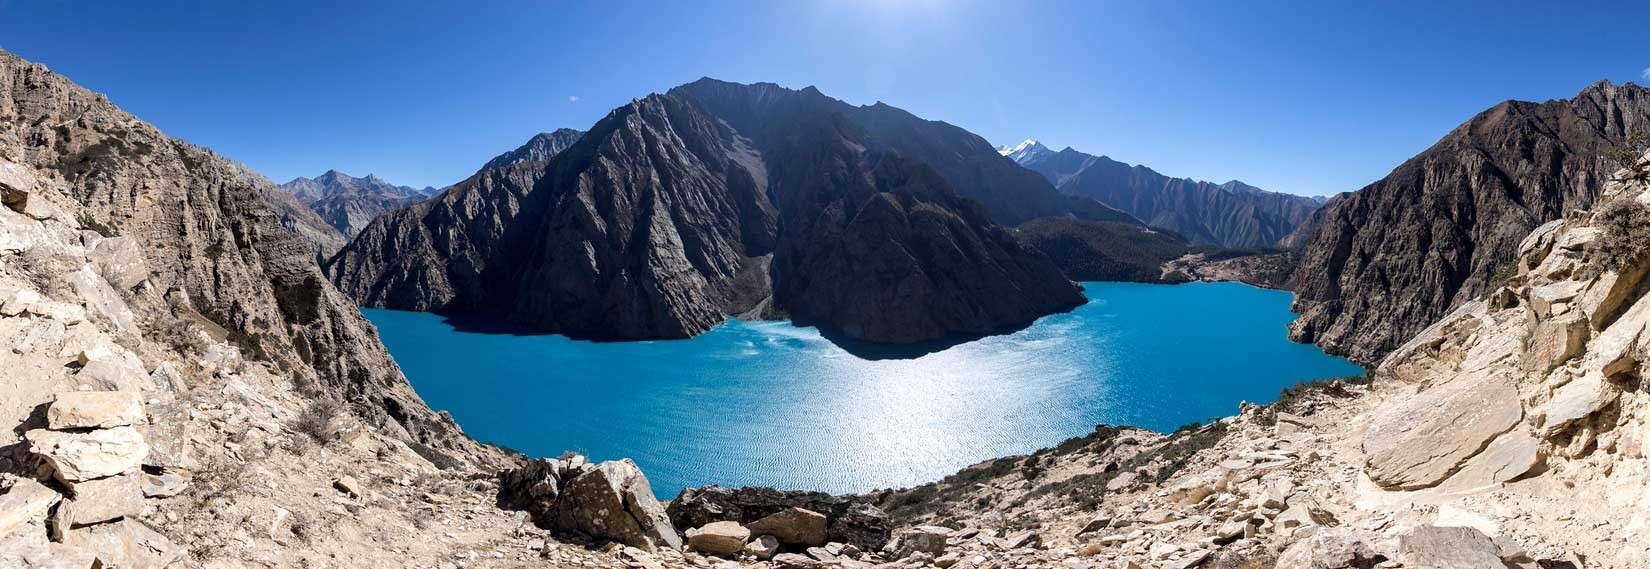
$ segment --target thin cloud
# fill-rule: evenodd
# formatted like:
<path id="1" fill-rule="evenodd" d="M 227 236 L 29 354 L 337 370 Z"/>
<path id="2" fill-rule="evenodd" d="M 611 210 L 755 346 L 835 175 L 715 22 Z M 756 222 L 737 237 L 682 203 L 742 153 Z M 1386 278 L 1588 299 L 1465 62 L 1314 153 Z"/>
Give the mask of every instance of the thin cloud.
<path id="1" fill-rule="evenodd" d="M 579 101 L 579 96 L 568 96 L 568 103 L 575 103 Z M 1647 70 L 1645 74 L 1650 75 L 1650 70 Z"/>

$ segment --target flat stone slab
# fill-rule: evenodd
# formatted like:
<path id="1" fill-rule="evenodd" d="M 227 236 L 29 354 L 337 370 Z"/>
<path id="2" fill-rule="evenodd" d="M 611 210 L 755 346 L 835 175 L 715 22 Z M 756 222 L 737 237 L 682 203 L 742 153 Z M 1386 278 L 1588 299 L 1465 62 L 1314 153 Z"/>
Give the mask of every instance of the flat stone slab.
<path id="1" fill-rule="evenodd" d="M 1545 407 L 1545 417 L 1543 425 L 1543 436 L 1550 437 L 1561 432 L 1571 424 L 1595 413 L 1616 400 L 1620 390 L 1608 382 L 1599 371 L 1590 371 L 1557 389 L 1552 398 Z"/>
<path id="2" fill-rule="evenodd" d="M 129 391 L 92 391 L 88 392 L 67 392 L 58 394 L 47 410 L 48 428 L 56 430 L 84 428 L 111 428 L 142 423 L 145 417 L 141 400 L 138 393 Z"/>
<path id="3" fill-rule="evenodd" d="M 1421 526 L 1400 537 L 1398 557 L 1406 569 L 1507 569 L 1500 556 L 1500 548 L 1487 536 L 1474 528 Z"/>
<path id="4" fill-rule="evenodd" d="M 1462 469 L 1440 485 L 1439 489 L 1448 492 L 1458 492 L 1494 486 L 1514 479 L 1534 469 L 1541 462 L 1540 441 L 1526 428 L 1522 427 L 1498 437 L 1482 452 L 1469 459 Z"/>
<path id="5" fill-rule="evenodd" d="M 1365 455 L 1365 473 L 1377 484 L 1388 489 L 1410 490 L 1434 486 L 1456 471 L 1465 461 L 1483 449 L 1492 438 L 1511 429 L 1524 417 L 1519 394 L 1509 378 L 1511 374 L 1491 368 L 1461 376 L 1450 382 L 1427 389 L 1392 405 L 1374 417 L 1362 445 Z"/>

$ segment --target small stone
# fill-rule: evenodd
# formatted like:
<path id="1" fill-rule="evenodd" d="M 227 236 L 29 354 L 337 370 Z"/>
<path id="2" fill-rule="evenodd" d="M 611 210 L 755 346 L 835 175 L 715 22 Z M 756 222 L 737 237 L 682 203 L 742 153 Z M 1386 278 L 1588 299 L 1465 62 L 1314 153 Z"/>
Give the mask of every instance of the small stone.
<path id="1" fill-rule="evenodd" d="M 778 552 L 780 545 L 780 541 L 772 535 L 763 535 L 747 543 L 744 547 L 744 552 L 760 560 L 766 560 L 770 559 Z"/>
<path id="2" fill-rule="evenodd" d="M 949 528 L 938 526 L 925 526 L 905 527 L 895 531 L 890 546 L 895 558 L 905 558 L 914 553 L 921 552 L 933 556 L 944 555 L 947 546 L 946 542 L 952 532 Z"/>
<path id="3" fill-rule="evenodd" d="M 179 495 L 187 486 L 191 477 L 184 471 L 175 472 L 167 471 L 159 474 L 143 474 L 142 492 L 145 497 L 152 498 L 163 498 Z"/>
<path id="4" fill-rule="evenodd" d="M 1002 547 L 1009 550 L 1018 549 L 1028 547 L 1035 547 L 1041 543 L 1041 537 L 1037 532 L 1030 530 L 1026 530 L 1007 536 L 999 542 Z"/>
<path id="5" fill-rule="evenodd" d="M 742 550 L 750 536 L 750 531 L 736 522 L 728 521 L 722 521 L 708 524 L 699 528 L 690 529 L 686 533 L 688 546 L 693 550 L 712 555 L 725 556 L 736 554 Z"/>
<path id="6" fill-rule="evenodd" d="M 354 498 L 358 498 L 362 496 L 362 490 L 359 482 L 351 476 L 346 475 L 335 480 L 333 486 L 337 489 Z"/>

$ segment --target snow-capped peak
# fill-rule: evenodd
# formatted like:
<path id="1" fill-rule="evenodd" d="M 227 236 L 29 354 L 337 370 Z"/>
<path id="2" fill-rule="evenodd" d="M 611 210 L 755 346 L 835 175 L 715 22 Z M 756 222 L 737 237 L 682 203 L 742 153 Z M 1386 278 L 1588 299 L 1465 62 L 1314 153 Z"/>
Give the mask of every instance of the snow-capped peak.
<path id="1" fill-rule="evenodd" d="M 998 149 L 1000 154 L 1013 160 L 1019 164 L 1024 165 L 1033 160 L 1052 153 L 1049 149 L 1034 139 L 1028 139 L 1014 146 L 1004 146 Z"/>
<path id="2" fill-rule="evenodd" d="M 1017 145 L 1011 147 L 1006 145 L 998 148 L 999 154 L 1006 156 L 1037 146 L 1041 146 L 1039 142 L 1034 139 L 1027 139 Z"/>

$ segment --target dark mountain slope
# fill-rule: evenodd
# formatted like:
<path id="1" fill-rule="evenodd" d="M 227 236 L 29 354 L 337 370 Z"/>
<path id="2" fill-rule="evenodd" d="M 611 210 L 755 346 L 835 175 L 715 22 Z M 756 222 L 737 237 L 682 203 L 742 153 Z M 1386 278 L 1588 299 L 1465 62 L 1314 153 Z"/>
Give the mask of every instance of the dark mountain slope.
<path id="1" fill-rule="evenodd" d="M 729 122 L 738 132 L 757 140 L 771 140 L 784 136 L 784 124 L 768 122 L 783 117 L 806 115 L 838 115 L 851 124 L 867 151 L 890 151 L 929 165 L 946 180 L 956 194 L 983 204 L 995 222 L 1012 226 L 1037 217 L 1070 215 L 1085 219 L 1109 221 L 1130 221 L 1129 215 L 1092 200 L 1063 195 L 1038 176 L 1018 167 L 978 135 L 944 122 L 926 120 L 884 103 L 857 107 L 827 96 L 812 87 L 794 91 L 767 82 L 747 85 L 705 78 L 670 90 L 672 94 L 690 98 L 715 115 Z"/>
<path id="2" fill-rule="evenodd" d="M 1130 223 L 1089 221 L 1070 218 L 1042 218 L 1025 223 L 1016 228 L 1021 240 L 1047 254 L 1067 276 L 1080 281 L 1110 281 L 1165 282 L 1161 269 L 1164 263 L 1205 248 L 1191 245 L 1174 233 Z M 1184 282 L 1184 277 L 1167 282 Z"/>
<path id="3" fill-rule="evenodd" d="M 1457 304 L 1486 292 L 1497 269 L 1511 262 L 1518 243 L 1537 225 L 1562 216 L 1566 211 L 1591 207 L 1609 172 L 1616 168 L 1604 154 L 1621 147 L 1631 134 L 1650 132 L 1650 91 L 1637 85 L 1600 82 L 1583 89 L 1575 98 L 1537 103 L 1506 100 L 1454 129 L 1430 148 L 1394 169 L 1388 176 L 1356 192 L 1337 197 L 1309 220 L 1310 236 L 1290 239 L 1302 244 L 1302 261 L 1291 280 L 1300 317 L 1291 325 L 1292 336 L 1370 364 Z"/>
<path id="4" fill-rule="evenodd" d="M 335 282 L 364 305 L 500 316 L 531 329 L 602 339 L 691 337 L 731 315 L 758 309 L 860 340 L 902 344 L 998 330 L 1083 302 L 1075 287 L 1046 258 L 991 223 L 984 208 L 953 193 L 945 177 L 926 164 L 869 142 L 865 129 L 825 98 L 759 85 L 715 105 L 678 91 L 647 97 L 614 111 L 555 159 L 485 171 L 428 202 L 382 217 L 328 264 Z"/>

